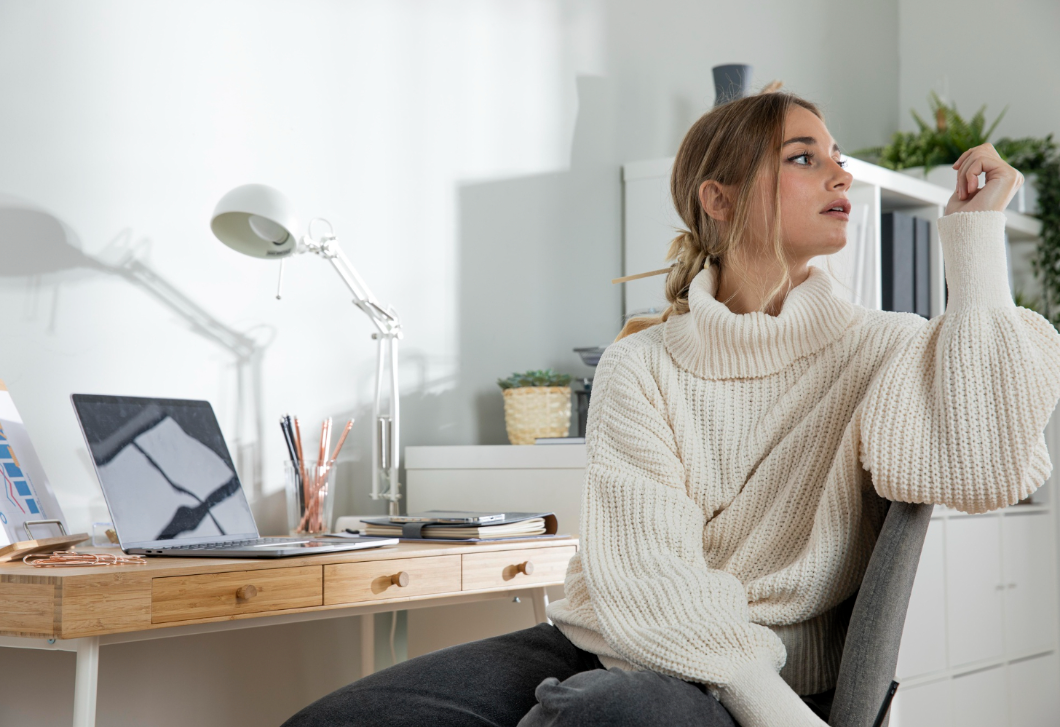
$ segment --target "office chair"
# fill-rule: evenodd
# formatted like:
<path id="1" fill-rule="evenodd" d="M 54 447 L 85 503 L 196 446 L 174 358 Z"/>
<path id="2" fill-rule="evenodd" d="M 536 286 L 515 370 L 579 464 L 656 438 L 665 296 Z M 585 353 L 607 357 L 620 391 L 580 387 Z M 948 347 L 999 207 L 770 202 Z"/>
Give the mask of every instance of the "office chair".
<path id="1" fill-rule="evenodd" d="M 872 727 L 895 675 L 899 648 L 912 587 L 933 509 L 932 505 L 891 502 L 852 610 L 829 720 L 830 727 Z"/>

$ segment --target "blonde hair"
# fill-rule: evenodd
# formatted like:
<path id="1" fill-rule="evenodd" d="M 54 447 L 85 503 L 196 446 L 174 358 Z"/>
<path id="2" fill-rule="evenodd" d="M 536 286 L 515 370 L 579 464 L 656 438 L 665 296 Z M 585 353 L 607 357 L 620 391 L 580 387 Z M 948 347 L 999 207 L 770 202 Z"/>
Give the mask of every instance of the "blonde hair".
<path id="1" fill-rule="evenodd" d="M 661 316 L 633 318 L 627 322 L 618 338 L 637 332 L 689 311 L 688 294 L 693 280 L 707 265 L 716 264 L 720 272 L 730 260 L 732 253 L 744 244 L 749 224 L 757 178 L 768 169 L 774 177 L 773 217 L 769 233 L 774 254 L 783 272 L 781 278 L 761 302 L 759 310 L 764 310 L 772 299 L 791 284 L 781 238 L 779 186 L 780 158 L 786 116 L 790 108 L 797 105 L 823 118 L 815 105 L 790 93 L 764 93 L 728 102 L 711 110 L 695 122 L 682 141 L 674 162 L 671 178 L 671 193 L 676 210 L 686 226 L 670 243 L 667 260 L 673 261 L 664 285 L 669 305 Z M 723 233 L 718 221 L 708 215 L 700 202 L 699 189 L 708 179 L 738 189 L 731 221 Z M 744 277 L 743 271 L 733 266 L 733 271 Z"/>

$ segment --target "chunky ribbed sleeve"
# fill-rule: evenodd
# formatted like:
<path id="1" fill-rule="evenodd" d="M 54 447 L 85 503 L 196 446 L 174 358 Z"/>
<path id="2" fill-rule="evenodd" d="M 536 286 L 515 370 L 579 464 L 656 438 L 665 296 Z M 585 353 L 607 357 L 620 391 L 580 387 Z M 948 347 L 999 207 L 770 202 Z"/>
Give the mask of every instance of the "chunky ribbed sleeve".
<path id="1" fill-rule="evenodd" d="M 855 418 L 860 428 L 861 458 L 880 496 L 897 501 L 941 504 L 975 514 L 1017 503 L 1043 484 L 1052 469 L 1042 434 L 1060 396 L 1060 334 L 1040 315 L 1014 305 L 1008 284 L 1003 212 L 954 213 L 938 221 L 949 294 L 946 313 L 926 324 L 899 349 L 875 379 Z"/>
<path id="2" fill-rule="evenodd" d="M 635 666 L 713 686 L 723 703 L 743 727 L 777 725 L 822 727 L 822 723 L 777 674 L 786 659 L 782 642 L 770 629 L 750 622 L 747 592 L 736 576 L 708 567 L 703 553 L 704 511 L 687 494 L 686 474 L 673 431 L 662 411 L 663 399 L 648 366 L 620 344 L 609 348 L 597 368 L 589 426 L 587 470 L 582 518 L 583 549 L 581 563 L 601 632 L 613 651 Z"/>

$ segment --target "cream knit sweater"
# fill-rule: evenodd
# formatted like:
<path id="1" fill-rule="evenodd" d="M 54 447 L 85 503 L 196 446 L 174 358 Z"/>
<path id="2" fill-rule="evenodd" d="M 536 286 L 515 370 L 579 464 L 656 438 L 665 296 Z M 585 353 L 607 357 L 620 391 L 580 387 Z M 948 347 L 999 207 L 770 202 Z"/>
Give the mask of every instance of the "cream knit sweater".
<path id="1" fill-rule="evenodd" d="M 797 696 L 834 687 L 844 637 L 836 626 L 836 607 L 857 590 L 885 513 L 881 499 L 942 504 L 970 512 L 984 512 L 1018 502 L 1044 483 L 1052 469 L 1042 433 L 1060 395 L 1060 335 L 1039 315 L 1015 306 L 1009 293 L 1002 212 L 952 214 L 939 221 L 949 292 L 946 314 L 930 321 L 911 314 L 869 311 L 834 297 L 828 275 L 813 267 L 808 279 L 790 292 L 779 315 L 734 314 L 713 298 L 716 270 L 706 269 L 691 284 L 689 312 L 609 346 L 597 369 L 589 420 L 588 459 L 581 526 L 582 548 L 567 570 L 565 599 L 551 604 L 548 615 L 571 641 L 611 666 L 647 669 L 707 685 L 743 727 L 823 726 Z"/>

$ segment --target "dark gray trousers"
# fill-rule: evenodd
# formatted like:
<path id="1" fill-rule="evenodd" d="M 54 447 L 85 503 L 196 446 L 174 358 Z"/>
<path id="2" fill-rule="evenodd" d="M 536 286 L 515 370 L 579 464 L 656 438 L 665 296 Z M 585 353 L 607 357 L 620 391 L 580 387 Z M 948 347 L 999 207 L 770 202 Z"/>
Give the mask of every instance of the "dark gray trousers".
<path id="1" fill-rule="evenodd" d="M 530 629 L 449 648 L 418 657 L 366 677 L 320 699 L 290 718 L 283 727 L 495 727 L 626 726 L 655 727 L 738 727 L 724 707 L 701 686 L 651 672 L 628 672 L 618 669 L 604 669 L 597 657 L 576 647 L 553 626 L 543 623 Z M 810 707 L 826 719 L 828 694 L 805 698 Z"/>

